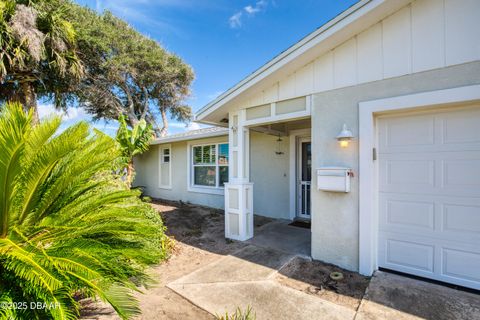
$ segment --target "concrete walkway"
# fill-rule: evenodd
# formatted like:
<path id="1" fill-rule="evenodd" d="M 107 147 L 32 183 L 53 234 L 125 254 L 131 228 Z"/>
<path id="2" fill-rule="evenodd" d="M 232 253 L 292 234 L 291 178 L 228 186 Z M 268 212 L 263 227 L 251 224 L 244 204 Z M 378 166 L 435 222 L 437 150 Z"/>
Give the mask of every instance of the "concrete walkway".
<path id="1" fill-rule="evenodd" d="M 271 249 L 263 248 L 251 245 L 232 255 L 227 256 L 169 284 L 167 286 L 201 308 L 213 314 L 221 315 L 226 312 L 233 313 L 238 306 L 244 310 L 249 306 L 253 309 L 258 319 L 275 319 L 279 320 L 296 319 L 354 319 L 355 311 L 318 298 L 305 293 L 279 284 L 273 278 L 278 269 L 290 261 L 294 255 Z"/>
<path id="2" fill-rule="evenodd" d="M 243 310 L 251 306 L 258 320 L 269 319 L 312 319 L 367 320 L 394 319 L 398 320 L 427 319 L 443 320 L 452 319 L 480 319 L 480 295 L 460 291 L 429 283 L 378 271 L 372 279 L 358 310 L 353 310 L 321 298 L 283 285 L 276 280 L 277 271 L 294 258 L 295 254 L 254 245 L 249 245 L 243 249 L 225 257 L 168 284 L 168 287 L 199 307 L 215 315 L 221 315 L 227 312 L 232 313 L 239 307 Z"/>
<path id="3" fill-rule="evenodd" d="M 276 220 L 255 229 L 255 236 L 247 242 L 256 246 L 267 248 L 270 248 L 283 251 L 293 253 L 299 256 L 309 257 L 311 252 L 311 230 L 309 229 L 291 226 L 288 224 L 292 221 L 282 220 Z"/>
<path id="4" fill-rule="evenodd" d="M 451 319 L 466 320 L 480 319 L 480 294 L 476 294 L 457 290 L 448 287 L 393 274 L 377 271 L 371 281 L 357 313 L 356 320 L 385 319 L 407 320 L 414 319 L 451 320 Z"/>

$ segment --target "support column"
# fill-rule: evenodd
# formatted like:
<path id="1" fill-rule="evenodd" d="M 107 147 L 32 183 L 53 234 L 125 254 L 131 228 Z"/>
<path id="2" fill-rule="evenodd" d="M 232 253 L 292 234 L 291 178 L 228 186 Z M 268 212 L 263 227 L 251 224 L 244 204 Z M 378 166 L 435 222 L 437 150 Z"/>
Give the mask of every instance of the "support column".
<path id="1" fill-rule="evenodd" d="M 229 157 L 230 161 L 229 166 L 229 183 L 225 184 L 225 237 L 232 239 L 244 241 L 253 237 L 253 184 L 249 180 L 249 129 L 243 125 L 245 118 L 245 109 L 229 114 Z"/>

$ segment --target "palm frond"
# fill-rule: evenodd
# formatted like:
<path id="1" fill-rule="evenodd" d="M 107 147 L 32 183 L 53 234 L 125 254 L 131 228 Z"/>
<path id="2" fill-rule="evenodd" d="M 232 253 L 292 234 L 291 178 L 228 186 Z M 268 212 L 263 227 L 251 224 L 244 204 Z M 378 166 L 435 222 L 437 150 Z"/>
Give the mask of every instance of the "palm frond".
<path id="1" fill-rule="evenodd" d="M 52 308 L 29 310 L 0 310 L 0 317 L 44 319 L 76 319 L 79 315 L 79 306 L 73 295 L 79 292 L 88 297 L 98 297 L 111 304 L 121 317 L 127 319 L 140 311 L 132 293 L 138 290 L 132 279 L 147 284 L 152 281 L 145 272 L 145 266 L 158 262 L 165 254 L 161 249 L 165 240 L 163 223 L 153 209 L 138 198 L 138 192 L 126 189 L 113 172 L 113 165 L 122 155 L 115 140 L 101 133 L 91 134 L 87 123 L 80 123 L 57 135 L 61 120 L 55 117 L 32 126 L 32 114 L 24 112 L 22 106 L 10 103 L 1 109 L 0 118 L 0 229 L 0 301 L 23 301 L 44 303 L 56 307 Z"/>

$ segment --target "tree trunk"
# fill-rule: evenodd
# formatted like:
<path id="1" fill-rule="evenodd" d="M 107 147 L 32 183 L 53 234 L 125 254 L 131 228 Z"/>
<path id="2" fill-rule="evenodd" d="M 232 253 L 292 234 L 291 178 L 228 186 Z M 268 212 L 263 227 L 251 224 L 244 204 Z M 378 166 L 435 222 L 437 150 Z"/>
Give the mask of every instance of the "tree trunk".
<path id="1" fill-rule="evenodd" d="M 22 99 L 23 101 L 22 102 L 26 111 L 32 110 L 33 114 L 33 116 L 32 120 L 33 124 L 37 124 L 39 121 L 38 109 L 37 102 L 37 98 L 36 93 L 31 82 L 23 82 L 21 85 L 21 90 L 23 95 Z"/>
<path id="2" fill-rule="evenodd" d="M 154 131 L 155 138 L 161 137 L 160 136 L 161 130 L 160 130 L 154 117 L 148 112 L 147 113 L 145 116 L 146 123 L 151 125 Z"/>
<path id="3" fill-rule="evenodd" d="M 163 126 L 160 131 L 160 136 L 163 137 L 167 135 L 168 133 L 168 121 L 165 108 L 161 108 L 161 114 Z"/>
<path id="4" fill-rule="evenodd" d="M 127 166 L 127 174 L 126 179 L 127 185 L 130 189 L 131 187 L 133 182 L 134 174 L 134 169 L 133 160 L 130 160 Z"/>
<path id="5" fill-rule="evenodd" d="M 140 121 L 134 116 L 128 116 L 127 118 L 127 122 L 130 126 L 132 128 Z"/>

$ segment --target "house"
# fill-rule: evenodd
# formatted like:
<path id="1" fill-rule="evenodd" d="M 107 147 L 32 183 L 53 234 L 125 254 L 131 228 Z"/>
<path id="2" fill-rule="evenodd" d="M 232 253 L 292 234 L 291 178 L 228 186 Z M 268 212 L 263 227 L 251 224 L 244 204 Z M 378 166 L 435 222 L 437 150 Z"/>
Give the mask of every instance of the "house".
<path id="1" fill-rule="evenodd" d="M 480 290 L 480 0 L 367 0 L 359 2 L 279 55 L 197 112 L 195 120 L 215 127 L 156 140 L 148 153 L 136 159 L 138 185 L 143 185 L 150 196 L 187 201 L 225 209 L 226 237 L 245 241 L 254 236 L 253 213 L 282 219 L 311 219 L 311 257 L 368 275 L 380 267 Z"/>

